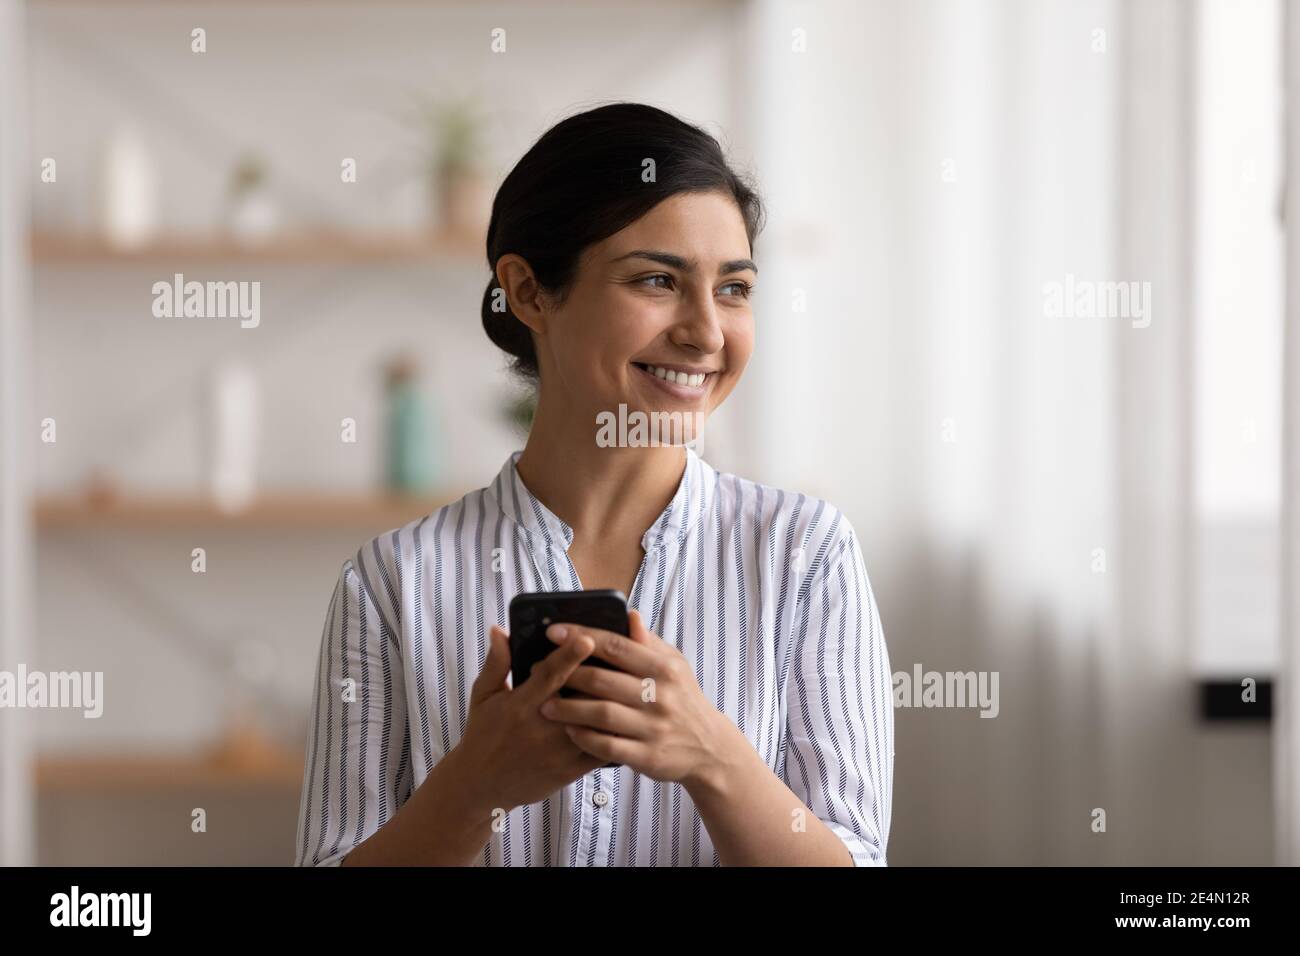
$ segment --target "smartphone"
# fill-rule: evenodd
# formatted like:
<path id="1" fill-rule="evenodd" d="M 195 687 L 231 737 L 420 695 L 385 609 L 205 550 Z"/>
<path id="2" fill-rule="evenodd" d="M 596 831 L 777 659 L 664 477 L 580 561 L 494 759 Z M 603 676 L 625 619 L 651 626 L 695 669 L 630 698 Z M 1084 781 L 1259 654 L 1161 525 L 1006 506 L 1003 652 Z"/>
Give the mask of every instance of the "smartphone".
<path id="1" fill-rule="evenodd" d="M 560 646 L 547 637 L 546 630 L 553 623 L 568 623 L 606 630 L 628 636 L 629 626 L 626 599 L 622 592 L 614 589 L 577 591 L 520 593 L 511 600 L 509 608 L 509 641 L 512 663 L 512 686 L 517 688 L 528 679 L 531 668 Z M 593 655 L 583 663 L 617 670 L 613 665 Z M 570 697 L 581 693 L 565 685 L 559 689 L 559 696 Z M 607 763 L 605 767 L 616 767 L 618 763 Z"/>

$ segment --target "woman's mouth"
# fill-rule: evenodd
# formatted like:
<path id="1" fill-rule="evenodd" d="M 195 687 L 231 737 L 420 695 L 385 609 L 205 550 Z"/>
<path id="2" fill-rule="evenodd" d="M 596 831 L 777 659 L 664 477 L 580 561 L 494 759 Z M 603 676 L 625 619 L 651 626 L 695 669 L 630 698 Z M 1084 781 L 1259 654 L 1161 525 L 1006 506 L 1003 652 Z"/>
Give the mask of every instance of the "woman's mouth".
<path id="1" fill-rule="evenodd" d="M 686 372 L 643 363 L 632 362 L 632 364 L 643 377 L 650 379 L 653 384 L 668 395 L 687 400 L 701 397 L 706 393 L 716 373 L 712 371 L 704 372 Z"/>

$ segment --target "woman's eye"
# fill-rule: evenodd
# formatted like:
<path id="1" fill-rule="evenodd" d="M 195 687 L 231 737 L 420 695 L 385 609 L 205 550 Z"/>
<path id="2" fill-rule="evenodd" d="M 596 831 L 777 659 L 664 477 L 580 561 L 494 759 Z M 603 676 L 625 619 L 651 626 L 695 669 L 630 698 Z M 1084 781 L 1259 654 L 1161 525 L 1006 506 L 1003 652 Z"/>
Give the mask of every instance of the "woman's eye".
<path id="1" fill-rule="evenodd" d="M 662 288 L 672 288 L 672 277 L 665 274 L 656 274 L 644 277 L 637 281 L 644 283 L 653 283 L 658 280 L 663 280 L 665 285 L 651 287 Z"/>
<path id="2" fill-rule="evenodd" d="M 751 295 L 753 288 L 752 284 L 742 281 L 736 281 L 721 287 L 725 290 L 731 288 L 738 290 L 729 295 L 747 298 Z"/>

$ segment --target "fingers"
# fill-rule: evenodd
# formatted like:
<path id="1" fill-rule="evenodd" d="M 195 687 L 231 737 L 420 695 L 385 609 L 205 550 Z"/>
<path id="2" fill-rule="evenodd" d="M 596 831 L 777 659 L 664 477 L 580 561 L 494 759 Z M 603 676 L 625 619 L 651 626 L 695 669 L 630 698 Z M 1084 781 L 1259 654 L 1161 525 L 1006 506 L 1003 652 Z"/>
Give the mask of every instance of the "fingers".
<path id="1" fill-rule="evenodd" d="M 645 691 L 645 679 L 619 671 L 615 671 L 589 664 L 582 664 L 571 674 L 565 686 L 593 697 L 612 701 L 631 706 L 638 706 L 646 702 Z"/>
<path id="2" fill-rule="evenodd" d="M 528 680 L 517 689 L 528 701 L 538 705 L 546 698 L 556 693 L 565 683 L 571 674 L 590 654 L 594 646 L 591 638 L 577 634 L 573 640 L 568 641 L 533 667 Z"/>
<path id="3" fill-rule="evenodd" d="M 635 739 L 643 739 L 648 731 L 645 713 L 622 704 L 604 700 L 565 698 L 557 698 L 547 701 L 541 712 L 548 719 L 570 725 L 579 725 L 619 736 Z"/>
<path id="4" fill-rule="evenodd" d="M 641 742 L 622 737 L 607 734 L 590 728 L 573 725 L 566 725 L 565 730 L 575 745 L 584 751 L 600 759 L 601 763 L 612 762 L 622 765 L 631 765 L 637 761 L 644 762 L 647 752 L 647 745 Z"/>
<path id="5" fill-rule="evenodd" d="M 494 625 L 489 630 L 489 648 L 482 670 L 472 685 L 470 703 L 474 704 L 496 692 L 505 689 L 505 683 L 510 671 L 511 658 L 507 634 L 500 628 Z"/>
<path id="6" fill-rule="evenodd" d="M 655 643 L 640 643 L 620 634 L 606 630 L 568 623 L 551 625 L 547 631 L 547 637 L 562 645 L 581 635 L 589 637 L 595 644 L 593 655 L 630 674 L 645 676 L 657 676 L 661 674 L 664 660 L 662 650 L 665 646 L 661 640 Z"/>

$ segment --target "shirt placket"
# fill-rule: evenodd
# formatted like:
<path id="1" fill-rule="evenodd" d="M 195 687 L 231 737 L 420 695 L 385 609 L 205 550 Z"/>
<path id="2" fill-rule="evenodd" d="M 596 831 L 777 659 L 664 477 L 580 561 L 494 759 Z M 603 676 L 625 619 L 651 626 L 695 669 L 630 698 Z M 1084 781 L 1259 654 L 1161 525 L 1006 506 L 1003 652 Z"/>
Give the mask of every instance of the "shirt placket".
<path id="1" fill-rule="evenodd" d="M 569 828 L 558 828 L 555 860 L 566 866 L 608 866 L 613 862 L 616 802 L 620 772 L 625 768 L 598 768 L 565 787 L 561 801 L 561 817 L 572 822 Z M 675 530 L 667 516 L 642 541 L 646 551 L 633 594 L 628 596 L 630 608 L 638 610 L 647 627 L 654 631 L 659 626 L 661 607 L 674 583 L 670 580 L 678 550 L 674 536 Z M 529 550 L 539 571 L 539 579 L 554 590 L 578 590 L 577 573 L 566 551 L 572 531 L 537 502 L 539 506 L 532 514 L 537 520 L 529 533 Z M 665 575 L 665 586 L 655 602 L 661 566 Z M 573 844 L 574 827 L 578 836 L 576 850 Z"/>
<path id="2" fill-rule="evenodd" d="M 569 865 L 603 867 L 613 863 L 617 784 L 622 768 L 597 768 L 567 787 L 568 810 L 579 833 L 576 859 L 571 844 L 562 848 L 563 857 Z M 653 545 L 646 551 L 639 577 L 640 589 L 634 589 L 635 601 L 629 596 L 630 607 L 638 610 L 647 626 L 653 630 L 659 617 L 659 608 L 654 606 L 655 585 L 661 564 L 672 549 L 666 541 L 657 546 Z M 566 554 L 561 548 L 562 566 L 571 567 Z M 666 589 L 660 600 L 666 599 Z"/>
<path id="3" fill-rule="evenodd" d="M 571 810 L 579 835 L 576 859 L 572 856 L 572 846 L 565 849 L 569 851 L 568 861 L 573 865 L 602 867 L 610 865 L 613 851 L 613 816 L 615 812 L 614 785 L 618 768 L 597 768 L 570 785 Z M 565 550 L 561 556 L 565 567 L 573 568 Z M 648 554 L 644 565 L 647 572 L 652 559 Z"/>

